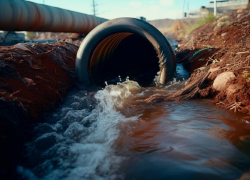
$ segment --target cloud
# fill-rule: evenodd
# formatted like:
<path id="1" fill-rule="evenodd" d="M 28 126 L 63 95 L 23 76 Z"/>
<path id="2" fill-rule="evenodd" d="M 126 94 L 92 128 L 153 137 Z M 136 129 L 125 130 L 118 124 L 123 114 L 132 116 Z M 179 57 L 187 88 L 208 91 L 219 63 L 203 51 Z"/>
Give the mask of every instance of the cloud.
<path id="1" fill-rule="evenodd" d="M 141 2 L 135 1 L 133 1 L 129 3 L 132 7 L 140 7 L 141 6 Z"/>
<path id="2" fill-rule="evenodd" d="M 174 0 L 160 0 L 160 4 L 164 6 L 171 6 L 174 2 Z"/>

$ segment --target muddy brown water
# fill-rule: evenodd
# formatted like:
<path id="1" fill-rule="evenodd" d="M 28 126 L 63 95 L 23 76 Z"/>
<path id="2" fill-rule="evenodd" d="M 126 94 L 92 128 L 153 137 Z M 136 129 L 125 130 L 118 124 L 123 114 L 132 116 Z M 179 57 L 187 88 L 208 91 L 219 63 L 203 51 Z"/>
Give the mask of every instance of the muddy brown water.
<path id="1" fill-rule="evenodd" d="M 17 169 L 19 179 L 238 179 L 249 174 L 250 166 L 250 115 L 237 114 L 219 108 L 212 104 L 212 100 L 204 99 L 191 100 L 182 102 L 165 102 L 154 104 L 146 104 L 144 100 L 152 94 L 164 94 L 174 92 L 184 87 L 184 81 L 174 81 L 169 85 L 159 88 L 153 87 L 143 88 L 133 81 L 126 81 L 118 85 L 109 85 L 100 90 L 77 90 L 71 93 L 62 106 L 53 113 L 45 117 L 46 122 L 40 124 L 34 129 L 32 141 L 26 144 L 27 149 Z"/>
<path id="2" fill-rule="evenodd" d="M 137 123 L 128 135 L 126 130 L 122 130 L 123 134 L 118 139 L 119 144 L 118 149 L 129 157 L 124 163 L 125 175 L 125 179 L 237 179 L 249 170 L 250 164 L 249 158 L 250 152 L 250 131 L 249 116 L 237 115 L 224 110 L 219 109 L 211 104 L 211 100 L 194 100 L 194 101 L 163 103 L 147 108 L 143 111 L 142 119 Z"/>
<path id="3" fill-rule="evenodd" d="M 60 107 L 53 113 L 44 116 L 44 122 L 37 125 L 31 134 L 32 140 L 26 143 L 26 149 L 17 168 L 17 179 L 61 179 L 79 180 L 84 179 L 93 180 L 106 179 L 147 180 L 165 179 L 231 179 L 250 178 L 250 115 L 239 114 L 221 109 L 214 105 L 212 100 L 206 99 L 198 99 L 180 102 L 165 102 L 153 104 L 147 104 L 144 100 L 153 94 L 170 94 L 184 87 L 185 80 L 188 76 L 181 65 L 177 65 L 177 79 L 162 87 L 140 87 L 137 82 L 128 80 L 114 85 L 108 85 L 104 88 L 90 87 L 86 89 L 80 87 L 71 92 Z"/>

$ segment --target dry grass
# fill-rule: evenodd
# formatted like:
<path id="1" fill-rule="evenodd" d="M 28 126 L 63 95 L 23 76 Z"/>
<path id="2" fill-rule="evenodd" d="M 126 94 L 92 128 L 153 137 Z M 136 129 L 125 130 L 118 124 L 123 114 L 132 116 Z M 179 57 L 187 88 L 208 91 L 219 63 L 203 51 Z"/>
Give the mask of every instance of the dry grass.
<path id="1" fill-rule="evenodd" d="M 184 25 L 183 28 L 180 29 L 175 32 L 177 40 L 178 39 L 182 39 L 188 37 L 188 35 L 196 29 L 203 25 L 207 23 L 213 22 L 216 18 L 213 14 L 214 13 L 209 13 L 208 15 L 202 18 L 201 18 L 197 21 L 195 23 Z"/>

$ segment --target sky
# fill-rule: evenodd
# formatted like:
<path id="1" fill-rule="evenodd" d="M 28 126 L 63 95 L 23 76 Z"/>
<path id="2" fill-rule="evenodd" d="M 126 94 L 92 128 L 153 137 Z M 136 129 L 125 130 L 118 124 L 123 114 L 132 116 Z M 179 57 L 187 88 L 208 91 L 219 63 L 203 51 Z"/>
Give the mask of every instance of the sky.
<path id="1" fill-rule="evenodd" d="M 108 19 L 112 19 L 120 17 L 134 17 L 134 18 L 143 16 L 148 20 L 163 19 L 167 18 L 174 19 L 182 18 L 183 8 L 185 11 L 198 10 L 202 6 L 206 6 L 209 4 L 209 0 L 94 0 L 96 7 L 96 16 Z M 29 0 L 29 1 L 41 4 L 45 3 L 44 4 L 52 6 L 70 10 L 79 12 L 87 14 L 93 14 L 93 0 Z"/>

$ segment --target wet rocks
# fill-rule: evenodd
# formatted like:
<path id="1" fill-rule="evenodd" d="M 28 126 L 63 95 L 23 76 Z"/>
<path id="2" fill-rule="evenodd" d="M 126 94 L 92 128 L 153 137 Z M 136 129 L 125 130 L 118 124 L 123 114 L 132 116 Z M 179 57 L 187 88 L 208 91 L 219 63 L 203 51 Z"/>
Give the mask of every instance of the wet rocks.
<path id="1" fill-rule="evenodd" d="M 235 77 L 234 73 L 229 71 L 230 72 L 224 72 L 218 75 L 215 79 L 213 83 L 213 88 L 218 91 L 220 91 L 224 89 L 225 89 L 226 86 L 230 79 L 231 80 L 232 78 L 236 78 Z"/>

